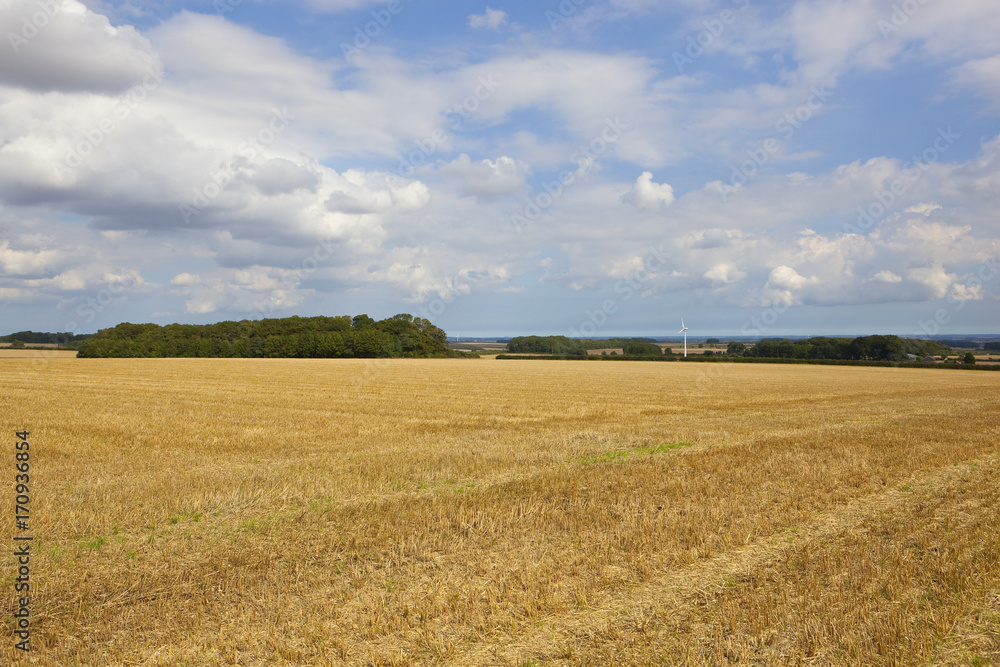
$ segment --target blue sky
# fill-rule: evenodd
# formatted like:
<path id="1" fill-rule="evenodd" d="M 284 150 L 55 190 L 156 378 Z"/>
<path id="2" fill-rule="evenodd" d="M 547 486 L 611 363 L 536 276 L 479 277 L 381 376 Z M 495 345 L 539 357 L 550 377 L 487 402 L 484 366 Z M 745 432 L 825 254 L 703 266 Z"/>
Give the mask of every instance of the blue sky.
<path id="1" fill-rule="evenodd" d="M 124 321 L 169 323 L 320 314 L 421 315 L 455 335 L 674 335 L 683 315 L 693 335 L 1000 333 L 1000 37 L 1000 7 L 994 0 L 804 0 L 779 2 L 604 0 L 469 3 L 411 0 L 157 1 L 0 0 L 0 298 L 3 334 L 24 329 L 86 333 Z"/>

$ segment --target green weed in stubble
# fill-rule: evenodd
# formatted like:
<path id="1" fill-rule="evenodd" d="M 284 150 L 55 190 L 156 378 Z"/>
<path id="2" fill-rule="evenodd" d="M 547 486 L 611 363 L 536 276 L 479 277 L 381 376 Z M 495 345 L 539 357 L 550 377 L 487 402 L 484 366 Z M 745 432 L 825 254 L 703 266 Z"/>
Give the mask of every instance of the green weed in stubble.
<path id="1" fill-rule="evenodd" d="M 649 454 L 653 454 L 662 453 L 679 449 L 693 446 L 694 443 L 684 442 L 676 442 L 678 443 L 665 444 L 641 450 Z"/>
<path id="2" fill-rule="evenodd" d="M 611 450 L 599 454 L 583 456 L 579 459 L 579 463 L 584 466 L 588 466 L 600 463 L 612 462 L 627 458 L 633 454 L 640 454 L 653 455 L 693 446 L 693 443 L 683 442 L 664 444 L 656 446 L 640 448 L 633 450 Z"/>
<path id="3" fill-rule="evenodd" d="M 81 542 L 76 545 L 75 550 L 78 553 L 85 550 L 97 551 L 105 544 L 105 538 L 100 537 L 90 540 L 86 540 Z"/>

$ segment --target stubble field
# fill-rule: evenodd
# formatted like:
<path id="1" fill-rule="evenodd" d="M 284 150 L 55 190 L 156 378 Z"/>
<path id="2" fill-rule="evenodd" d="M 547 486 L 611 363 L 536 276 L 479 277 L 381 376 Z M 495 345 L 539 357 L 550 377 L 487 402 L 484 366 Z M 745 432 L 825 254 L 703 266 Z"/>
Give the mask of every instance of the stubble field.
<path id="1" fill-rule="evenodd" d="M 1 360 L 3 449 L 5 546 L 0 562 L 0 662 L 49 665 L 401 665 L 788 664 L 833 665 L 985 665 L 1000 662 L 1000 374 L 982 372 L 810 366 L 461 360 Z M 14 431 L 31 429 L 32 505 L 31 654 L 14 651 Z"/>

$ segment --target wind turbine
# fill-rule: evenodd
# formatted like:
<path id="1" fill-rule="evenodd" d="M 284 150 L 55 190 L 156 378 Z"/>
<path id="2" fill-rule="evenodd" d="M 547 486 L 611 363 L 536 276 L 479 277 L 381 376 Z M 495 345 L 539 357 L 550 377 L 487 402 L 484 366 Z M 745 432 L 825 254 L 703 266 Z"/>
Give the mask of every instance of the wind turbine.
<path id="1" fill-rule="evenodd" d="M 683 318 L 682 319 L 682 329 L 678 333 L 684 333 L 684 357 L 687 357 L 686 334 L 688 330 L 684 323 Z"/>

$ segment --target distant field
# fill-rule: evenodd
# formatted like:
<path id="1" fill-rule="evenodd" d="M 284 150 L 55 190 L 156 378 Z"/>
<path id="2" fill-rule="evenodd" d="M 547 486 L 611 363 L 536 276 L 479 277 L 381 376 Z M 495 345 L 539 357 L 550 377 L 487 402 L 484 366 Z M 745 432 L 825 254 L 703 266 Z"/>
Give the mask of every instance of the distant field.
<path id="1" fill-rule="evenodd" d="M 34 347 L 49 348 L 54 349 L 59 347 L 59 344 L 36 343 L 31 343 L 29 347 Z M 13 344 L 11 343 L 0 342 L 0 348 L 8 348 Z"/>
<path id="2" fill-rule="evenodd" d="M 0 359 L 10 358 L 13 359 L 23 359 L 27 358 L 40 359 L 75 358 L 78 353 L 74 350 L 62 350 L 50 349 L 40 350 L 10 349 L 0 349 Z"/>
<path id="3" fill-rule="evenodd" d="M 486 351 L 502 351 L 506 350 L 506 343 L 501 343 L 494 341 L 476 341 L 474 342 L 455 342 L 449 343 L 449 347 L 453 349 L 464 350 L 480 349 Z"/>
<path id="4" fill-rule="evenodd" d="M 12 649 L 15 565 L 9 539 L 0 558 L 0 662 L 49 665 L 654 665 L 988 665 L 1000 661 L 1000 375 L 915 369 L 687 363 L 454 360 L 5 360 L 0 394 L 8 483 L 3 487 L 7 534 L 13 536 L 14 429 L 32 429 L 32 663 Z"/>

